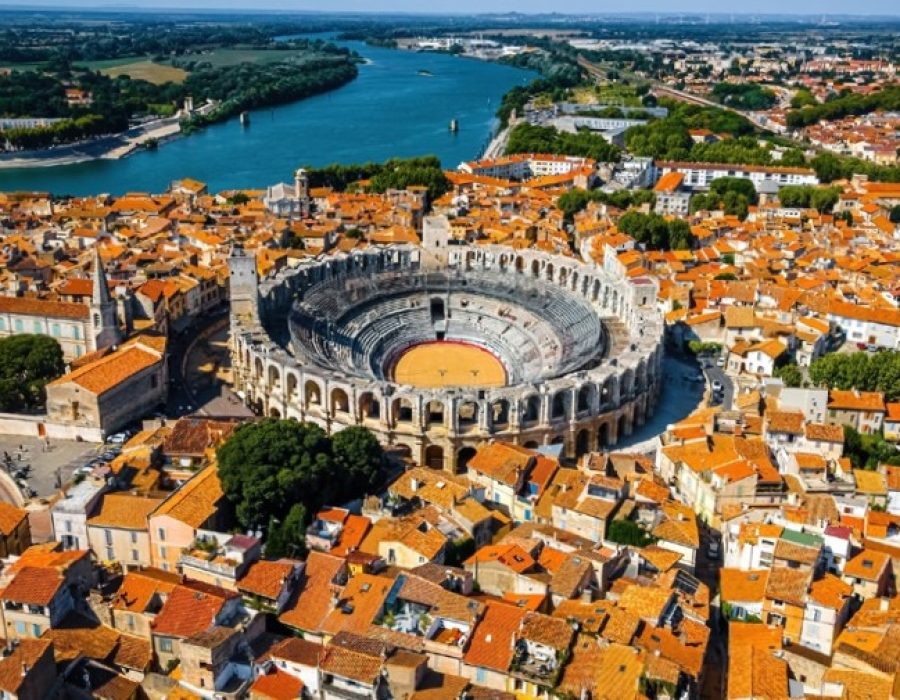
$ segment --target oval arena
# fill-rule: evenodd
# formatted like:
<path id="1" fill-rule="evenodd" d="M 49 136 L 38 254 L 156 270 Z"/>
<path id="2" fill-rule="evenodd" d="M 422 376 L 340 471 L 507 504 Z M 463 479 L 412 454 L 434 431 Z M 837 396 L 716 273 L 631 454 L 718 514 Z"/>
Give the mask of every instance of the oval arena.
<path id="1" fill-rule="evenodd" d="M 383 442 L 409 450 L 411 458 L 432 468 L 462 469 L 478 444 L 493 437 L 529 447 L 559 444 L 568 458 L 611 445 L 643 423 L 653 410 L 660 383 L 662 323 L 655 306 L 657 289 L 650 279 L 629 280 L 569 257 L 497 246 L 451 246 L 438 252 L 404 244 L 329 255 L 258 282 L 254 257 L 238 248 L 231 255 L 232 343 L 235 389 L 262 415 L 311 421 L 331 432 L 357 424 L 371 429 Z"/>

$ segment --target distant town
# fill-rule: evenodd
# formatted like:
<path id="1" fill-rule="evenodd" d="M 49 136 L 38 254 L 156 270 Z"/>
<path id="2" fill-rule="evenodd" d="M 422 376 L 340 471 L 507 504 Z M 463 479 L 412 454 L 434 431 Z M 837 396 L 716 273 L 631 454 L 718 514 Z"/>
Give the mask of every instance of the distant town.
<path id="1" fill-rule="evenodd" d="M 252 129 L 253 109 L 345 88 L 364 59 L 341 42 L 491 61 L 533 71 L 533 78 L 502 95 L 484 150 L 457 164 L 428 155 L 293 169 L 247 187 L 223 189 L 193 176 L 189 158 L 159 192 L 0 192 L 0 620 L 0 689 L 4 698 L 406 700 L 897 698 L 900 610 L 895 567 L 900 565 L 900 103 L 895 22 L 710 18 L 482 17 L 218 17 L 215 32 L 192 15 L 85 15 L 8 11 L 0 39 L 0 158 L 16 169 L 33 156 L 72 165 L 87 149 L 146 147 L 160 121 L 182 134 L 234 117 Z M 410 86 L 438 78 L 423 68 Z"/>

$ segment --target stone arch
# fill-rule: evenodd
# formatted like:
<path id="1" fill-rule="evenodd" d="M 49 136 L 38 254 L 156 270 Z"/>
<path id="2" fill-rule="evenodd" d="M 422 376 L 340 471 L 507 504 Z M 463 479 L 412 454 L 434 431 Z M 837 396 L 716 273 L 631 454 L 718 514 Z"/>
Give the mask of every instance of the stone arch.
<path id="1" fill-rule="evenodd" d="M 565 445 L 565 437 L 562 435 L 554 435 L 551 439 L 549 444 L 554 445 Z"/>
<path id="2" fill-rule="evenodd" d="M 618 378 L 614 375 L 610 375 L 604 380 L 601 391 L 600 402 L 606 409 L 613 407 L 618 404 Z"/>
<path id="3" fill-rule="evenodd" d="M 299 382 L 299 376 L 294 372 L 288 371 L 286 374 L 286 395 L 287 401 L 291 402 L 295 400 L 298 392 Z"/>
<path id="4" fill-rule="evenodd" d="M 538 442 L 533 440 L 530 440 L 525 442 L 523 446 L 527 449 L 537 449 L 539 448 L 539 444 Z"/>
<path id="5" fill-rule="evenodd" d="M 261 380 L 264 375 L 264 365 L 262 359 L 256 356 L 254 364 L 254 375 L 257 380 Z"/>
<path id="6" fill-rule="evenodd" d="M 539 277 L 540 273 L 540 263 L 538 259 L 533 259 L 531 265 L 531 273 L 533 277 Z"/>
<path id="7" fill-rule="evenodd" d="M 631 368 L 625 370 L 625 371 L 622 375 L 620 383 L 620 398 L 623 400 L 630 400 L 634 394 L 634 372 Z"/>
<path id="8" fill-rule="evenodd" d="M 279 419 L 282 417 L 279 409 L 275 406 L 270 406 L 269 411 L 269 417 Z"/>
<path id="9" fill-rule="evenodd" d="M 609 306 L 609 299 L 611 290 L 608 285 L 603 288 L 602 308 L 607 309 Z"/>
<path id="10" fill-rule="evenodd" d="M 541 401 L 540 396 L 534 394 L 527 397 L 522 401 L 521 416 L 521 422 L 524 424 L 532 424 L 538 422 L 541 417 Z"/>
<path id="11" fill-rule="evenodd" d="M 371 392 L 364 392 L 359 396 L 358 405 L 359 414 L 363 419 L 380 420 L 381 406 L 381 401 Z"/>
<path id="12" fill-rule="evenodd" d="M 515 262 L 515 268 L 517 273 L 523 273 L 525 268 L 525 259 L 521 256 L 517 256 Z"/>
<path id="13" fill-rule="evenodd" d="M 577 292 L 579 277 L 577 270 L 573 270 L 571 277 L 571 289 L 573 292 Z"/>
<path id="14" fill-rule="evenodd" d="M 567 401 L 568 390 L 563 389 L 558 391 L 553 395 L 551 403 L 550 418 L 553 420 L 564 419 L 567 415 L 567 409 L 568 399 Z"/>
<path id="15" fill-rule="evenodd" d="M 343 388 L 335 387 L 331 392 L 330 403 L 332 416 L 338 413 L 349 413 L 350 409 L 350 403 L 348 394 Z"/>
<path id="16" fill-rule="evenodd" d="M 413 404 L 407 397 L 398 397 L 393 400 L 391 413 L 392 423 L 396 425 L 401 423 L 408 424 L 412 423 L 413 419 Z"/>
<path id="17" fill-rule="evenodd" d="M 554 265 L 551 263 L 547 263 L 545 270 L 545 276 L 548 281 L 554 281 Z"/>
<path id="18" fill-rule="evenodd" d="M 594 410 L 596 394 L 596 386 L 590 383 L 585 383 L 578 389 L 576 401 L 576 411 L 580 414 L 587 412 L 591 412 Z"/>
<path id="19" fill-rule="evenodd" d="M 510 405 L 508 400 L 504 399 L 497 399 L 490 403 L 490 414 L 491 426 L 496 430 L 501 430 L 508 427 L 510 419 Z"/>
<path id="20" fill-rule="evenodd" d="M 425 449 L 424 456 L 425 466 L 434 469 L 444 469 L 444 448 L 438 445 L 430 445 Z"/>
<path id="21" fill-rule="evenodd" d="M 309 379 L 304 386 L 304 402 L 306 407 L 322 405 L 322 392 L 319 385 L 316 381 Z"/>
<path id="22" fill-rule="evenodd" d="M 597 438 L 596 442 L 598 451 L 610 445 L 610 427 L 608 422 L 604 422 L 600 424 L 597 433 Z"/>
<path id="23" fill-rule="evenodd" d="M 617 442 L 621 441 L 630 431 L 628 428 L 628 419 L 627 414 L 623 413 L 617 418 L 616 441 Z"/>
<path id="24" fill-rule="evenodd" d="M 569 271 L 568 268 L 563 267 L 559 269 L 558 278 L 558 282 L 560 286 L 564 286 L 567 284 Z"/>
<path id="25" fill-rule="evenodd" d="M 595 302 L 597 301 L 600 294 L 601 288 L 601 283 L 599 280 L 595 280 L 593 284 L 593 288 L 591 298 L 592 301 Z"/>
<path id="26" fill-rule="evenodd" d="M 267 373 L 267 386 L 270 391 L 272 391 L 281 386 L 281 372 L 277 365 L 272 364 L 268 366 Z"/>
<path id="27" fill-rule="evenodd" d="M 445 404 L 439 400 L 434 399 L 426 402 L 425 409 L 426 424 L 428 427 L 435 426 L 442 426 L 446 424 L 446 415 Z"/>
<path id="28" fill-rule="evenodd" d="M 575 442 L 575 454 L 576 458 L 580 457 L 585 454 L 591 451 L 591 440 L 590 431 L 586 428 L 579 431 L 577 434 Z"/>
<path id="29" fill-rule="evenodd" d="M 581 292 L 582 296 L 587 297 L 589 290 L 591 286 L 591 277 L 586 276 L 582 279 Z"/>
<path id="30" fill-rule="evenodd" d="M 462 448 L 457 452 L 456 467 L 457 473 L 467 470 L 469 461 L 474 457 L 477 451 L 474 447 L 467 446 Z"/>
<path id="31" fill-rule="evenodd" d="M 464 401 L 459 404 L 457 414 L 459 430 L 467 430 L 478 426 L 480 415 L 480 405 L 475 401 Z"/>

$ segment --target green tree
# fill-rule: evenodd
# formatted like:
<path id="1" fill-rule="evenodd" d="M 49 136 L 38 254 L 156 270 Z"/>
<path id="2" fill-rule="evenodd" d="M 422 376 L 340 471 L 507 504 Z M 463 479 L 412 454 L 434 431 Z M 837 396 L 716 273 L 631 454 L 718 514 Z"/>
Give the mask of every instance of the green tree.
<path id="1" fill-rule="evenodd" d="M 787 387 L 797 387 L 801 386 L 803 379 L 803 374 L 797 364 L 793 363 L 788 363 L 774 369 L 774 376 L 780 378 Z"/>
<path id="2" fill-rule="evenodd" d="M 292 505 L 282 523 L 271 517 L 267 533 L 265 551 L 267 558 L 278 558 L 285 557 L 298 558 L 305 553 L 305 534 L 308 523 L 307 518 L 307 511 L 302 502 Z"/>
<path id="3" fill-rule="evenodd" d="M 639 526 L 636 522 L 626 519 L 612 520 L 606 532 L 606 539 L 620 544 L 641 547 L 651 544 L 656 540 L 653 537 Z"/>
<path id="4" fill-rule="evenodd" d="M 60 344 L 54 339 L 46 335 L 19 334 L 0 339 L 0 411 L 21 411 L 38 409 L 46 403 L 46 384 L 64 373 L 65 365 Z"/>
<path id="5" fill-rule="evenodd" d="M 273 517 L 281 521 L 294 503 L 304 503 L 313 513 L 338 492 L 341 476 L 335 473 L 330 440 L 322 429 L 312 424 L 286 420 L 267 419 L 262 421 L 241 425 L 217 451 L 220 478 L 225 495 L 235 505 L 237 518 L 243 529 L 255 529 L 265 527 Z"/>
<path id="6" fill-rule="evenodd" d="M 384 456 L 382 447 L 372 432 L 365 428 L 356 426 L 343 429 L 332 436 L 332 444 L 335 468 L 345 481 L 344 486 L 347 494 L 365 495 L 370 494 L 378 482 L 383 464 Z"/>

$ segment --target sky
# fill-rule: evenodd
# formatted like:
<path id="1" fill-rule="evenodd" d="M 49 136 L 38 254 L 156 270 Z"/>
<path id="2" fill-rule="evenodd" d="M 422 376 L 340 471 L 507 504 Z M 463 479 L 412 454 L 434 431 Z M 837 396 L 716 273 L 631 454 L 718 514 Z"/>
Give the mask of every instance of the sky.
<path id="1" fill-rule="evenodd" d="M 145 9 L 149 8 L 262 10 L 275 9 L 284 11 L 301 10 L 381 12 L 419 12 L 461 14 L 493 12 L 517 12 L 526 13 L 561 12 L 570 14 L 585 13 L 596 14 L 630 12 L 671 13 L 675 12 L 760 14 L 769 13 L 811 14 L 900 15 L 900 5 L 894 0 L 868 0 L 863 3 L 840 0 L 750 0 L 739 3 L 724 3 L 720 0 L 632 0 L 626 3 L 591 0 L 448 0 L 254 0 L 250 2 L 246 0 L 34 0 L 30 3 L 19 0 L 0 0 L 0 6 L 14 6 L 18 8 L 59 7 L 87 7 L 109 9 Z"/>

